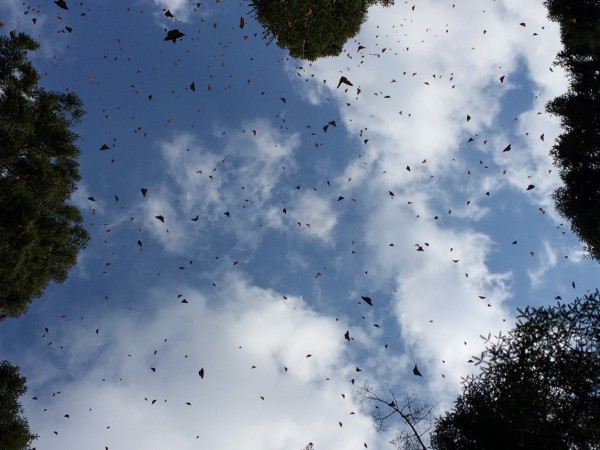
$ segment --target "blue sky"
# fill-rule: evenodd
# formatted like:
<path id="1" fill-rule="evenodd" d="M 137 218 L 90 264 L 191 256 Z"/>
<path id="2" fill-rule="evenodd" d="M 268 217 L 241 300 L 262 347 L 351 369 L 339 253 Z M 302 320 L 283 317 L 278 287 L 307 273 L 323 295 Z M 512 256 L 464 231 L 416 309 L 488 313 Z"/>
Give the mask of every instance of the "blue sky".
<path id="1" fill-rule="evenodd" d="M 311 63 L 291 58 L 273 43 L 266 47 L 261 28 L 244 3 L 164 0 L 69 2 L 67 12 L 49 1 L 40 7 L 10 0 L 0 6 L 6 31 L 15 28 L 30 33 L 42 46 L 33 56 L 47 90 L 72 90 L 82 98 L 87 114 L 78 125 L 82 182 L 72 200 L 80 209 L 92 238 L 66 283 L 50 286 L 24 317 L 4 321 L 0 329 L 1 357 L 19 365 L 29 384 L 23 405 L 40 449 L 117 448 L 301 449 L 310 441 L 319 449 L 388 448 L 396 427 L 378 434 L 353 388 L 367 383 L 382 391 L 389 385 L 399 394 L 411 392 L 439 405 L 438 414 L 451 405 L 460 388 L 460 379 L 477 369 L 466 361 L 483 350 L 480 336 L 511 328 L 518 306 L 554 304 L 556 295 L 568 300 L 598 288 L 599 264 L 584 258 L 579 242 L 553 208 L 550 194 L 561 184 L 548 152 L 560 130 L 558 121 L 544 112 L 545 103 L 568 88 L 563 71 L 551 65 L 560 46 L 558 27 L 548 22 L 542 1 L 470 1 L 399 3 L 390 9 L 372 8 L 360 34 L 348 42 L 341 56 Z M 178 43 L 162 42 L 167 30 L 177 28 L 186 34 Z M 336 87 L 342 74 L 354 85 Z M 373 307 L 360 300 L 361 296 L 372 297 Z M 412 376 L 415 363 L 424 377 Z"/>

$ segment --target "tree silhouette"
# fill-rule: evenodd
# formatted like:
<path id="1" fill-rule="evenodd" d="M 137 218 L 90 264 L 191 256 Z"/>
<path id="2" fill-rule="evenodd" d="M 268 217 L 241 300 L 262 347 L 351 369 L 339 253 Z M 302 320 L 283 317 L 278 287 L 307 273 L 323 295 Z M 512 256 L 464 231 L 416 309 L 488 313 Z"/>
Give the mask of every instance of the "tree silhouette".
<path id="1" fill-rule="evenodd" d="M 488 346 L 481 358 L 476 358 L 484 365 L 481 374 L 464 380 L 462 392 L 453 410 L 437 421 L 431 440 L 433 448 L 441 450 L 549 449 L 554 450 L 600 449 L 600 292 L 596 292 L 567 304 L 559 304 L 553 307 L 528 308 L 523 311 L 515 328 L 507 335 L 498 337 L 496 342 Z"/>
<path id="2" fill-rule="evenodd" d="M 595 0 L 580 0 L 576 2 L 565 0 L 547 0 L 545 3 L 548 9 L 550 19 L 559 23 L 561 30 L 561 37 L 564 49 L 557 55 L 557 63 L 567 71 L 570 79 L 569 91 L 549 102 L 546 107 L 547 111 L 560 117 L 564 131 L 557 140 L 551 152 L 564 184 L 553 194 L 557 209 L 565 219 L 570 220 L 572 229 L 576 232 L 585 245 L 590 256 L 600 261 L 600 3 Z"/>
<path id="3" fill-rule="evenodd" d="M 372 5 L 390 6 L 394 0 L 251 0 L 250 3 L 257 19 L 265 29 L 265 38 L 276 39 L 278 46 L 287 49 L 291 56 L 313 61 L 321 57 L 336 56 L 340 54 L 345 43 L 360 31 L 361 24 L 365 21 L 368 8 Z"/>
<path id="4" fill-rule="evenodd" d="M 378 431 L 386 429 L 388 421 L 393 418 L 399 419 L 400 427 L 395 437 L 390 443 L 403 450 L 427 450 L 428 436 L 432 422 L 432 411 L 438 404 L 431 405 L 414 394 L 405 394 L 402 398 L 398 399 L 396 394 L 388 386 L 386 394 L 378 393 L 373 387 L 366 385 L 357 388 L 358 397 L 369 404 L 373 420 Z"/>
<path id="5" fill-rule="evenodd" d="M 29 427 L 27 419 L 22 416 L 22 407 L 18 400 L 27 390 L 25 377 L 21 376 L 18 367 L 12 365 L 7 361 L 3 361 L 0 365 L 0 448 L 4 450 L 24 450 L 29 449 L 29 445 L 38 437 L 31 433 Z"/>
<path id="6" fill-rule="evenodd" d="M 0 291 L 0 318 L 19 316 L 26 311 L 31 300 L 40 296 L 51 280 L 62 282 L 66 280 L 69 270 L 76 262 L 77 254 L 88 242 L 89 236 L 82 226 L 82 217 L 75 207 L 67 203 L 76 186 L 79 176 L 77 159 L 79 151 L 75 144 L 77 137 L 70 129 L 71 124 L 83 115 L 80 99 L 72 93 L 49 92 L 38 86 L 39 76 L 27 57 L 27 52 L 38 49 L 38 44 L 28 35 L 12 31 L 6 36 L 0 36 L 0 234 L 0 277 L 3 287 Z"/>

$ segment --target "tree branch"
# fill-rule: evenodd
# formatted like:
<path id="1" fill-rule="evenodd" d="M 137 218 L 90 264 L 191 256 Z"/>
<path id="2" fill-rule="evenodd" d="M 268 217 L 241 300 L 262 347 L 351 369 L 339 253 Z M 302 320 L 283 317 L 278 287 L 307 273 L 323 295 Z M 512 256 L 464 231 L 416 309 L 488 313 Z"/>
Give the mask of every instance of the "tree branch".
<path id="1" fill-rule="evenodd" d="M 432 410 L 437 404 L 432 406 L 426 405 L 422 408 L 417 408 L 413 412 L 413 406 L 417 399 L 416 397 L 409 397 L 404 401 L 403 406 L 399 404 L 396 396 L 389 386 L 387 386 L 392 401 L 383 398 L 372 390 L 369 386 L 366 385 L 357 389 L 359 395 L 364 399 L 376 403 L 375 407 L 378 411 L 372 415 L 376 423 L 378 432 L 384 428 L 385 421 L 394 415 L 399 415 L 402 420 L 410 429 L 413 436 L 422 450 L 427 450 L 427 447 L 423 441 L 422 436 L 432 427 L 428 427 L 423 433 L 419 433 L 417 425 L 430 415 Z M 379 408 L 382 404 L 389 409 L 389 413 L 380 413 Z M 424 414 L 421 413 L 426 410 Z"/>

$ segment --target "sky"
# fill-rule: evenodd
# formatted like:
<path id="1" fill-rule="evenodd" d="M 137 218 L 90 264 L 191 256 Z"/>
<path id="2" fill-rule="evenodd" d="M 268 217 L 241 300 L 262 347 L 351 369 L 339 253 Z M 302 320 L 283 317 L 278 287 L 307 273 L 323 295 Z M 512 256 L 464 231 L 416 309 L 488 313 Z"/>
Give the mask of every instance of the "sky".
<path id="1" fill-rule="evenodd" d="M 372 7 L 358 35 L 347 42 L 341 55 L 312 62 L 295 59 L 265 39 L 246 2 L 161 0 L 67 2 L 67 11 L 50 2 L 3 0 L 0 10 L 5 32 L 14 28 L 31 34 L 42 46 L 32 57 L 46 89 L 79 94 L 87 114 L 73 128 L 79 136 L 81 182 L 71 201 L 80 208 L 91 240 L 64 284 L 51 284 L 23 317 L 4 320 L 0 327 L 0 358 L 19 365 L 29 389 L 22 401 L 38 449 L 222 449 L 301 450 L 311 441 L 316 449 L 388 449 L 399 423 L 377 432 L 370 417 L 372 404 L 362 401 L 356 389 L 367 385 L 381 394 L 414 395 L 436 406 L 436 416 L 451 408 L 463 378 L 479 369 L 468 361 L 483 351 L 485 337 L 510 330 L 520 307 L 554 305 L 558 296 L 567 301 L 598 288 L 599 263 L 585 258 L 580 242 L 554 208 L 551 195 L 561 182 L 548 152 L 561 131 L 558 119 L 545 113 L 544 105 L 569 87 L 563 71 L 552 63 L 561 47 L 558 25 L 548 22 L 542 1 L 399 1 L 391 8 Z M 186 34 L 175 43 L 164 41 L 168 29 Z M 338 84 L 343 75 L 352 85 Z M 416 364 L 423 377 L 412 375 Z"/>

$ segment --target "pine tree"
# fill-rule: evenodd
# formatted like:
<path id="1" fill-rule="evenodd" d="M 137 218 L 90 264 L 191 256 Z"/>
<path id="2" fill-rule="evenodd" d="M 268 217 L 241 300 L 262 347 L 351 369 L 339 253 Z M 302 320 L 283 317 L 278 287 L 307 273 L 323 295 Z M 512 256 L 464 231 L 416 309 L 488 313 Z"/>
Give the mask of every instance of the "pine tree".
<path id="1" fill-rule="evenodd" d="M 545 4 L 549 12 L 549 18 L 560 25 L 563 50 L 557 55 L 557 63 L 566 70 L 570 80 L 569 91 L 549 102 L 546 108 L 548 112 L 560 117 L 563 130 L 551 152 L 564 184 L 553 194 L 557 209 L 565 219 L 570 220 L 572 229 L 576 232 L 585 245 L 590 256 L 600 261 L 600 2 L 596 0 L 547 0 Z"/>
<path id="2" fill-rule="evenodd" d="M 0 276 L 2 286 L 0 293 L 0 318 L 18 316 L 26 311 L 31 300 L 40 296 L 50 281 L 64 282 L 69 270 L 76 262 L 78 251 L 86 246 L 89 236 L 82 225 L 82 218 L 78 210 L 68 202 L 80 178 L 77 159 L 80 150 L 75 146 L 77 136 L 71 129 L 72 123 L 82 117 L 81 100 L 71 92 L 63 93 L 47 91 L 38 86 L 39 76 L 27 56 L 28 52 L 36 50 L 39 46 L 29 35 L 12 31 L 6 36 L 0 36 Z"/>
<path id="3" fill-rule="evenodd" d="M 377 4 L 384 6 L 391 6 L 392 0 L 250 0 L 257 19 L 265 29 L 265 36 L 276 40 L 279 47 L 287 49 L 291 56 L 313 61 L 321 57 L 336 56 L 340 54 L 345 43 L 360 31 L 361 24 L 365 21 L 368 8 L 372 5 Z"/>
<path id="4" fill-rule="evenodd" d="M 27 390 L 25 377 L 21 376 L 18 367 L 12 365 L 7 361 L 3 361 L 0 365 L 0 448 L 4 450 L 27 450 L 32 442 L 38 437 L 31 433 L 27 419 L 22 416 L 22 407 L 18 400 Z"/>

